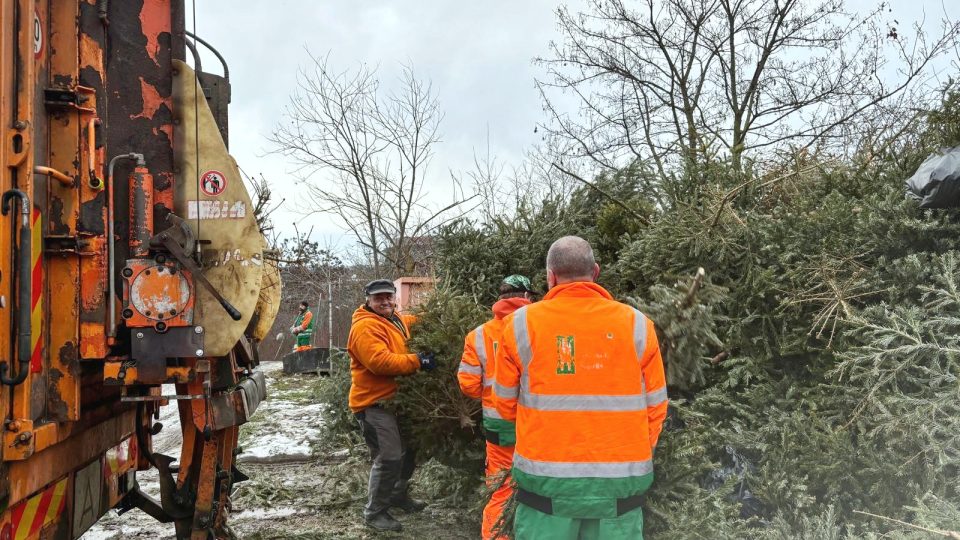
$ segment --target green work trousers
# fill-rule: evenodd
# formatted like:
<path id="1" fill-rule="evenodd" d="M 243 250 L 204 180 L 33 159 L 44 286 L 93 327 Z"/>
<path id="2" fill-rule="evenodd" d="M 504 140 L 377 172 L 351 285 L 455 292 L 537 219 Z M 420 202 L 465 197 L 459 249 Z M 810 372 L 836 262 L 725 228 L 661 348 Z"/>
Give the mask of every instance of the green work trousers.
<path id="1" fill-rule="evenodd" d="M 643 529 L 642 508 L 637 508 L 615 518 L 594 519 L 572 518 L 547 514 L 520 503 L 516 510 L 514 529 L 514 540 L 641 540 Z"/>

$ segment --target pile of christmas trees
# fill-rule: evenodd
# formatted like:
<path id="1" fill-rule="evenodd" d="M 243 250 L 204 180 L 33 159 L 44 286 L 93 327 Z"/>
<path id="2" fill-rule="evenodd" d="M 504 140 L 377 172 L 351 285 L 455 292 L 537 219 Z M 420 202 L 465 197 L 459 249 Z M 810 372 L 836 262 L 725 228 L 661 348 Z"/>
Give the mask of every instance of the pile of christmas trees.
<path id="1" fill-rule="evenodd" d="M 486 317 L 500 278 L 511 273 L 528 274 L 543 289 L 546 247 L 561 234 L 578 234 L 593 242 L 603 270 L 599 281 L 618 297 L 642 308 L 657 324 L 669 379 L 671 410 L 656 456 L 657 479 L 645 505 L 648 535 L 666 538 L 873 538 L 930 534 L 917 528 L 960 532 L 960 366 L 960 221 L 955 211 L 923 211 L 903 197 L 903 183 L 933 147 L 960 142 L 943 140 L 938 122 L 956 123 L 960 119 L 941 112 L 881 153 L 841 159 L 802 154 L 756 173 L 721 162 L 692 165 L 683 174 L 651 181 L 639 165 L 594 180 L 597 190 L 585 186 L 566 198 L 522 202 L 513 215 L 485 223 L 462 221 L 447 228 L 438 240 L 436 262 L 442 288 L 424 308 L 412 347 L 437 353 L 441 369 L 405 380 L 399 401 L 413 428 L 413 437 L 426 454 L 479 477 L 483 451 L 477 428 L 479 407 L 458 394 L 455 375 L 465 333 Z"/>

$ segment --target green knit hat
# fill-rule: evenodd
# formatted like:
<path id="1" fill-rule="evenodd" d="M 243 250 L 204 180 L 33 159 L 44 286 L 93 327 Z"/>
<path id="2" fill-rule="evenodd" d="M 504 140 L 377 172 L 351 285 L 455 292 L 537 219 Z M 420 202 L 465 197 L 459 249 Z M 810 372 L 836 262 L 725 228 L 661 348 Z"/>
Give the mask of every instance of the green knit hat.
<path id="1" fill-rule="evenodd" d="M 511 275 L 503 279 L 503 283 L 508 285 L 519 291 L 534 293 L 530 280 L 526 277 L 522 275 Z"/>

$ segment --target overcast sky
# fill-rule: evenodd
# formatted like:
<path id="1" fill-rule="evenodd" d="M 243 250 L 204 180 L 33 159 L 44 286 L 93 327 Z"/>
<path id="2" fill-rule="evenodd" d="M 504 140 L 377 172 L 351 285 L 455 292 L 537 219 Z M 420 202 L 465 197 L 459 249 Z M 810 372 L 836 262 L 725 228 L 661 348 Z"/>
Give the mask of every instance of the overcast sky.
<path id="1" fill-rule="evenodd" d="M 197 0 L 197 34 L 216 46 L 229 62 L 233 94 L 230 109 L 230 152 L 249 175 L 262 172 L 290 201 L 299 191 L 290 165 L 281 156 L 264 154 L 271 148 L 266 138 L 276 124 L 296 82 L 298 67 L 309 61 L 305 47 L 318 56 L 329 52 L 331 65 L 342 70 L 355 68 L 360 61 L 379 67 L 386 83 L 394 79 L 402 62 L 411 62 L 419 76 L 432 81 L 445 115 L 441 128 L 442 140 L 431 168 L 432 192 L 447 192 L 451 185 L 448 169 L 470 169 L 475 148 L 485 153 L 488 129 L 492 154 L 509 163 L 519 163 L 524 150 L 536 142 L 535 126 L 543 114 L 534 82 L 533 57 L 544 52 L 554 33 L 554 0 L 487 0 L 480 2 L 425 1 L 273 0 L 266 2 L 239 2 L 227 0 Z M 305 220 L 290 208 L 274 213 L 276 227 L 292 233 L 293 221 L 315 226 L 315 239 L 343 237 L 340 227 L 328 217 L 318 216 Z M 205 71 L 217 65 L 215 58 L 203 56 Z"/>
<path id="2" fill-rule="evenodd" d="M 495 0 L 473 1 L 427 0 L 273 0 L 262 2 L 227 0 L 196 0 L 196 33 L 218 48 L 229 62 L 233 93 L 230 111 L 230 151 L 247 174 L 263 173 L 289 202 L 297 198 L 298 188 L 290 165 L 280 156 L 267 154 L 271 146 L 266 138 L 276 125 L 296 83 L 297 69 L 309 60 L 305 47 L 318 56 L 329 53 L 332 66 L 342 70 L 355 68 L 360 61 L 377 66 L 386 80 L 393 80 L 401 62 L 411 63 L 420 77 L 432 80 L 445 116 L 441 129 L 442 137 L 433 166 L 431 193 L 447 193 L 450 185 L 448 170 L 462 171 L 471 169 L 474 151 L 485 152 L 488 130 L 491 152 L 509 165 L 519 164 L 524 151 L 540 139 L 533 127 L 544 118 L 534 79 L 540 72 L 531 59 L 546 54 L 549 41 L 556 38 L 555 0 Z M 938 20 L 945 11 L 955 18 L 960 16 L 960 0 L 892 0 L 890 18 L 899 20 L 902 28 L 926 15 L 928 21 Z M 301 231 L 314 225 L 314 240 L 329 238 L 339 241 L 341 249 L 349 247 L 338 224 L 323 215 L 304 220 L 289 207 L 273 214 L 279 230 L 292 235 L 292 222 L 301 223 Z M 880 3 L 875 0 L 847 1 L 852 9 L 873 8 Z M 217 60 L 204 55 L 204 68 L 212 72 Z M 194 29 L 188 13 L 187 29 Z"/>

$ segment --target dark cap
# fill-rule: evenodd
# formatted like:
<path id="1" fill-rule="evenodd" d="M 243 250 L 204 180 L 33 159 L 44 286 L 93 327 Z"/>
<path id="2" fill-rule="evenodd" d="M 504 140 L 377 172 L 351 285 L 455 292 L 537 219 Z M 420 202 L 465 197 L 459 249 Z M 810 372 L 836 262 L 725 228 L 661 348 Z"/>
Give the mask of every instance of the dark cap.
<path id="1" fill-rule="evenodd" d="M 387 293 L 396 294 L 396 288 L 391 281 L 384 279 L 370 281 L 364 288 L 364 293 L 366 296 L 370 296 L 381 293 Z"/>

